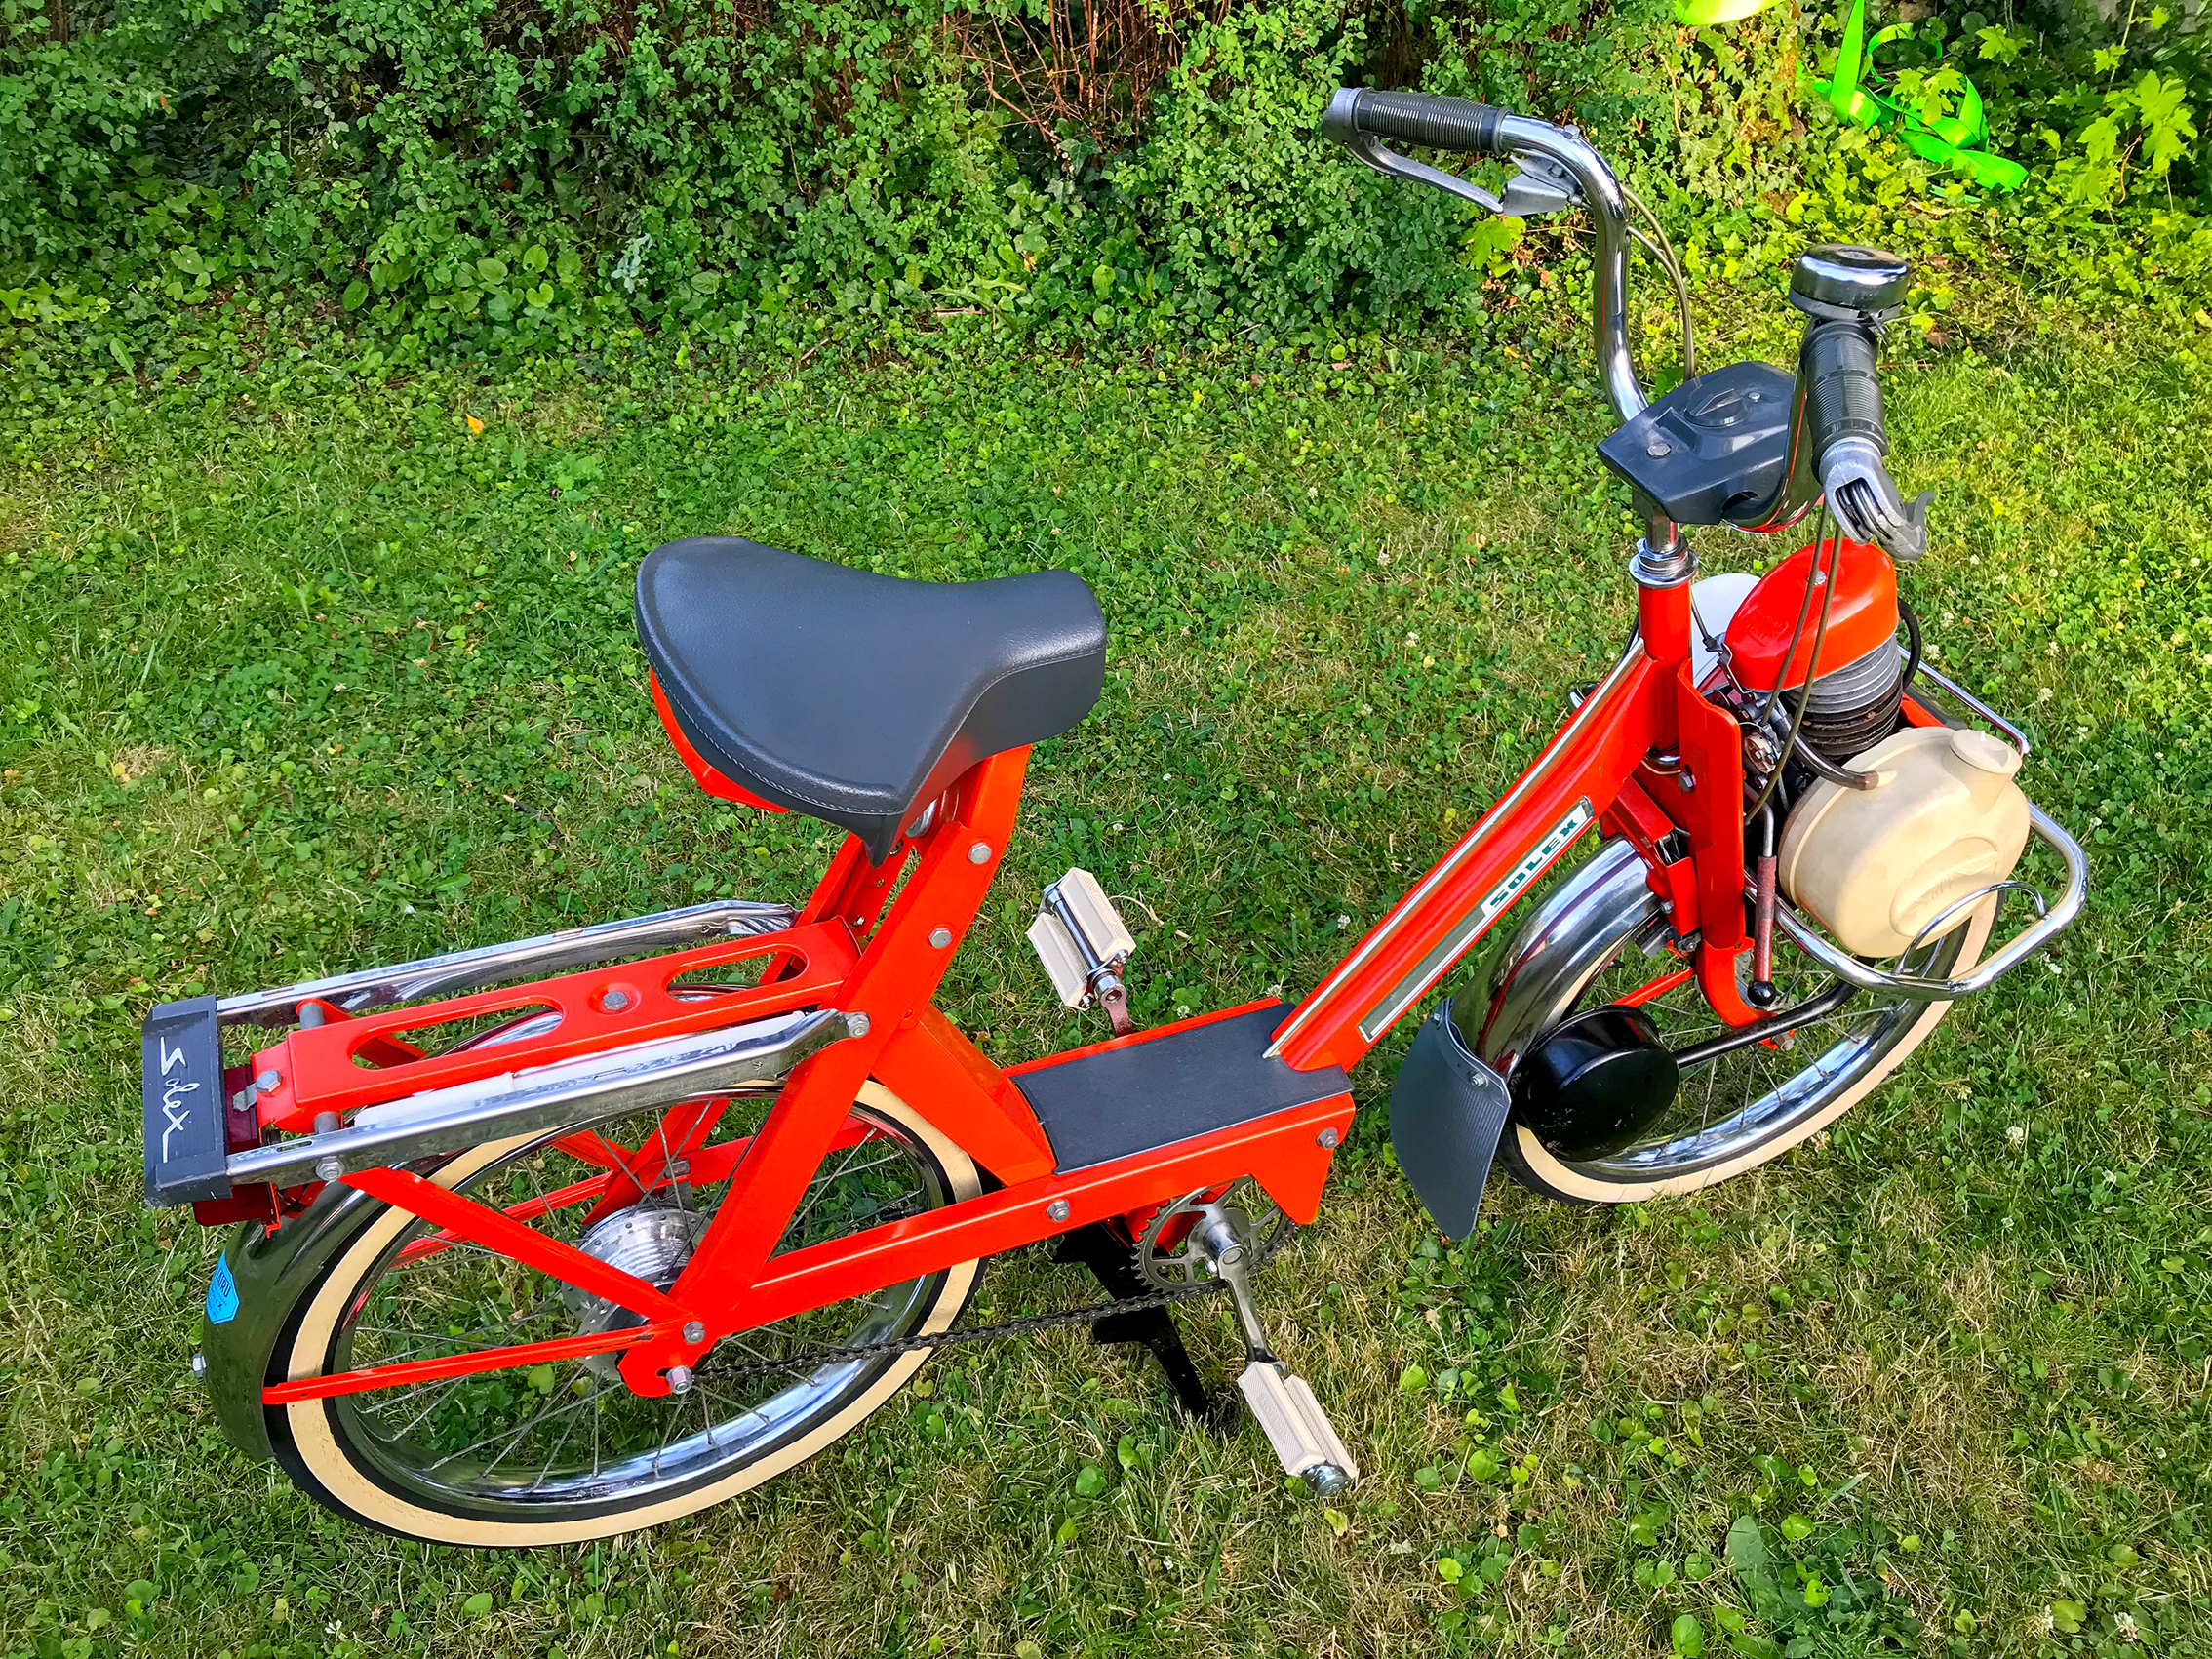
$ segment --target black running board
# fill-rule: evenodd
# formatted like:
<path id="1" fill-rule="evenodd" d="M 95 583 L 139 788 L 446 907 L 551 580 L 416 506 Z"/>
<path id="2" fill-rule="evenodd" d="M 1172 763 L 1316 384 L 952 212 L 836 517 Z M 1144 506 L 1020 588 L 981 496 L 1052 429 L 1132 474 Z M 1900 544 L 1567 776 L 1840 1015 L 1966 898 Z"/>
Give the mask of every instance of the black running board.
<path id="1" fill-rule="evenodd" d="M 1349 1081 L 1339 1067 L 1300 1071 L 1264 1052 L 1288 1009 L 1284 1003 L 1268 1001 L 1015 1068 L 1007 1073 L 1040 1121 L 1053 1148 L 1058 1173 L 1091 1167 L 1349 1093 Z"/>

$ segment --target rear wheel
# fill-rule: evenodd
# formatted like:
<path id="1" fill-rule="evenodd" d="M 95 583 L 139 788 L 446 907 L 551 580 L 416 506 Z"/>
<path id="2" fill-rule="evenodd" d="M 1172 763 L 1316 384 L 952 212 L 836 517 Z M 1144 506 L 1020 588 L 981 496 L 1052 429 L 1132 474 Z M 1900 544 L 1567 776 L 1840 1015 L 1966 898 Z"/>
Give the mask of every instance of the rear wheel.
<path id="1" fill-rule="evenodd" d="M 1683 1072 L 1676 1101 L 1632 1145 L 1604 1158 L 1570 1161 L 1549 1148 L 1523 1124 L 1509 1121 L 1499 1159 L 1522 1185 L 1567 1203 L 1624 1203 L 1697 1191 L 1766 1164 L 1825 1128 L 1895 1072 L 1950 1010 L 1950 1007 L 1862 993 L 1836 1012 L 1779 1040 L 1743 1048 Z M 1639 996 L 1667 1047 L 1679 1050 L 1725 1030 L 1690 977 L 1669 985 L 1688 965 L 1659 945 L 1669 930 L 1634 849 L 1616 842 L 1582 868 L 1520 928 L 1496 970 L 1520 975 L 1515 995 L 1490 999 L 1494 1013 L 1478 1046 L 1484 1059 L 1509 1062 L 1567 1013 Z M 1919 975 L 1955 978 L 1978 960 L 1994 919 L 1994 901 L 1977 909 L 1965 925 L 1887 968 Z M 1773 955 L 1780 1007 L 1795 1006 L 1830 987 L 1835 981 L 1778 934 Z"/>
<path id="2" fill-rule="evenodd" d="M 821 1450 L 884 1403 L 928 1359 L 921 1351 L 826 1362 L 805 1359 L 822 1348 L 944 1330 L 964 1308 L 981 1266 L 973 1262 L 727 1338 L 699 1362 L 690 1393 L 647 1400 L 629 1392 L 608 1355 L 269 1407 L 268 1422 L 277 1456 L 301 1488 L 340 1514 L 380 1529 L 454 1545 L 528 1546 L 587 1540 L 668 1521 L 747 1490 Z M 770 1100 L 721 1097 L 576 1131 L 525 1136 L 454 1154 L 431 1178 L 664 1287 L 682 1271 Z M 607 1330 L 636 1318 L 517 1261 L 443 1236 L 406 1211 L 381 1205 L 299 1299 L 272 1357 L 270 1378 L 296 1378 Z M 974 1163 L 886 1089 L 868 1083 L 780 1246 L 815 1244 L 972 1197 L 980 1186 Z M 733 1366 L 792 1356 L 791 1365 L 765 1375 L 731 1375 Z"/>

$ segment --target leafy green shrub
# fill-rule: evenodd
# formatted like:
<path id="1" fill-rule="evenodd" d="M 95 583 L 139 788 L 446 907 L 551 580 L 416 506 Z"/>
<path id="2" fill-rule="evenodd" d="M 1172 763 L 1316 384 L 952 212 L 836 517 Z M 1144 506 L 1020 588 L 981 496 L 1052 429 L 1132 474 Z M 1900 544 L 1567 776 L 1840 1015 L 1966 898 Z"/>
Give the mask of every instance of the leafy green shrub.
<path id="1" fill-rule="evenodd" d="M 1807 196 L 1882 203 L 1958 189 L 1877 135 L 1837 128 L 1800 84 L 1833 52 L 1837 19 L 1786 4 L 1726 29 L 1678 30 L 1660 0 L 0 0 L 0 308 L 127 370 L 194 308 L 250 294 L 292 319 L 317 312 L 369 335 L 394 362 L 448 348 L 558 345 L 641 324 L 731 335 L 804 309 L 988 312 L 1168 337 L 1248 322 L 1450 316 L 1508 257 L 1518 232 L 1474 221 L 1459 204 L 1364 176 L 1316 138 L 1315 116 L 1335 84 L 1415 85 L 1573 120 L 1596 131 L 1677 218 L 1750 248 Z M 2104 20 L 2092 7 L 1996 22 L 1953 1 L 1881 47 L 1898 87 L 1939 113 L 1970 75 L 1987 95 L 1994 142 L 2036 170 L 2010 214 L 2034 226 L 2114 225 L 2190 250 L 2209 189 L 2198 129 L 2212 98 L 2201 42 L 2159 10 Z"/>
<path id="2" fill-rule="evenodd" d="M 1426 0 L 1278 0 L 1272 4 L 1056 0 L 124 0 L 89 24 L 49 0 L 8 0 L 0 72 L 0 264 L 38 275 L 89 268 L 111 288 L 156 280 L 170 302 L 191 302 L 249 269 L 275 283 L 319 280 L 356 309 L 395 301 L 434 334 L 569 312 L 586 290 L 616 289 L 625 305 L 675 316 L 810 292 L 852 308 L 923 301 L 1092 309 L 1129 283 L 1158 299 L 1164 264 L 1201 315 L 1256 293 L 1275 310 L 1335 301 L 1365 281 L 1406 218 L 1424 242 L 1451 219 L 1433 205 L 1347 189 L 1342 167 L 1314 148 L 1313 119 L 1331 86 L 1389 63 L 1444 85 L 1601 119 L 1635 101 L 1632 56 L 1586 26 L 1587 0 L 1434 4 Z"/>
<path id="3" fill-rule="evenodd" d="M 2212 101 L 2212 62 L 2202 31 L 2184 31 L 2182 19 L 2159 6 L 2124 5 L 2108 20 L 2093 4 L 2029 7 L 2015 23 L 1998 22 L 1974 8 L 1946 11 L 1906 25 L 1911 33 L 1891 44 L 1900 91 L 1928 117 L 1952 112 L 1970 78 L 1983 97 L 1995 146 L 2034 169 L 2047 169 L 2047 184 L 2059 203 L 2074 211 L 2109 211 L 2149 188 L 2174 201 L 2205 207 L 2212 177 L 2198 139 L 2197 118 Z"/>

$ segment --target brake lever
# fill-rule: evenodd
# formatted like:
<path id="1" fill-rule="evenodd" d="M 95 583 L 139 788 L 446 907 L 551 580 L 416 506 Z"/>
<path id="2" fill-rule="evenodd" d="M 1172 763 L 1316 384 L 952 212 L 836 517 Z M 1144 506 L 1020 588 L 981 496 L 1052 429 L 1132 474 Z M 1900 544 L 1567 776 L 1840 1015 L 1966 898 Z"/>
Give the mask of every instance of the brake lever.
<path id="1" fill-rule="evenodd" d="M 1924 554 L 1927 544 L 1926 514 L 1934 493 L 1924 491 L 1908 504 L 1885 468 L 1881 452 L 1869 438 L 1854 435 L 1832 442 L 1818 463 L 1821 479 L 1831 508 L 1842 533 L 1853 540 L 1877 543 L 1900 562 L 1915 562 Z"/>
<path id="2" fill-rule="evenodd" d="M 1378 173 L 1430 186 L 1463 198 L 1493 214 L 1505 214 L 1506 208 L 1497 196 L 1464 179 L 1388 149 L 1372 134 L 1355 133 L 1338 139 L 1348 151 Z"/>
<path id="3" fill-rule="evenodd" d="M 1437 188 L 1465 199 L 1503 218 L 1540 217 L 1581 204 L 1581 193 L 1571 172 L 1554 158 L 1526 151 L 1513 156 L 1517 172 L 1507 182 L 1502 197 L 1480 186 L 1387 148 L 1373 134 L 1352 134 L 1339 140 L 1356 157 L 1379 173 Z"/>

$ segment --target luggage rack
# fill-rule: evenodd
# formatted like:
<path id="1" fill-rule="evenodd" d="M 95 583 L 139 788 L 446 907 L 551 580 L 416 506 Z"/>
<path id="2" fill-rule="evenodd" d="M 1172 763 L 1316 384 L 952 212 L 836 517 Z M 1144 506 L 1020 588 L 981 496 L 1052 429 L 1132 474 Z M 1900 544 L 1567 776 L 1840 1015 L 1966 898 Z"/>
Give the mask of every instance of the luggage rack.
<path id="1" fill-rule="evenodd" d="M 789 905 L 726 899 L 249 993 L 162 1004 L 145 1017 L 142 1052 L 146 1203 L 154 1206 L 193 1203 L 203 1222 L 280 1218 L 301 1206 L 315 1182 L 508 1135 L 667 1106 L 695 1095 L 770 1086 L 826 1045 L 865 1031 L 866 1017 L 820 1007 L 852 965 L 853 944 L 840 927 L 803 924 Z M 697 969 L 770 957 L 760 984 L 725 987 L 675 983 Z M 244 1026 L 287 1032 L 244 1065 L 224 1066 L 221 1032 Z M 413 1047 L 408 1031 L 511 1016 L 433 1053 Z"/>
<path id="2" fill-rule="evenodd" d="M 491 984 L 528 972 L 595 965 L 618 958 L 714 938 L 751 936 L 788 929 L 798 915 L 788 904 L 725 899 L 610 922 L 265 990 L 215 999 L 219 1025 L 293 1025 L 301 1003 L 327 1001 L 350 1014 Z"/>

